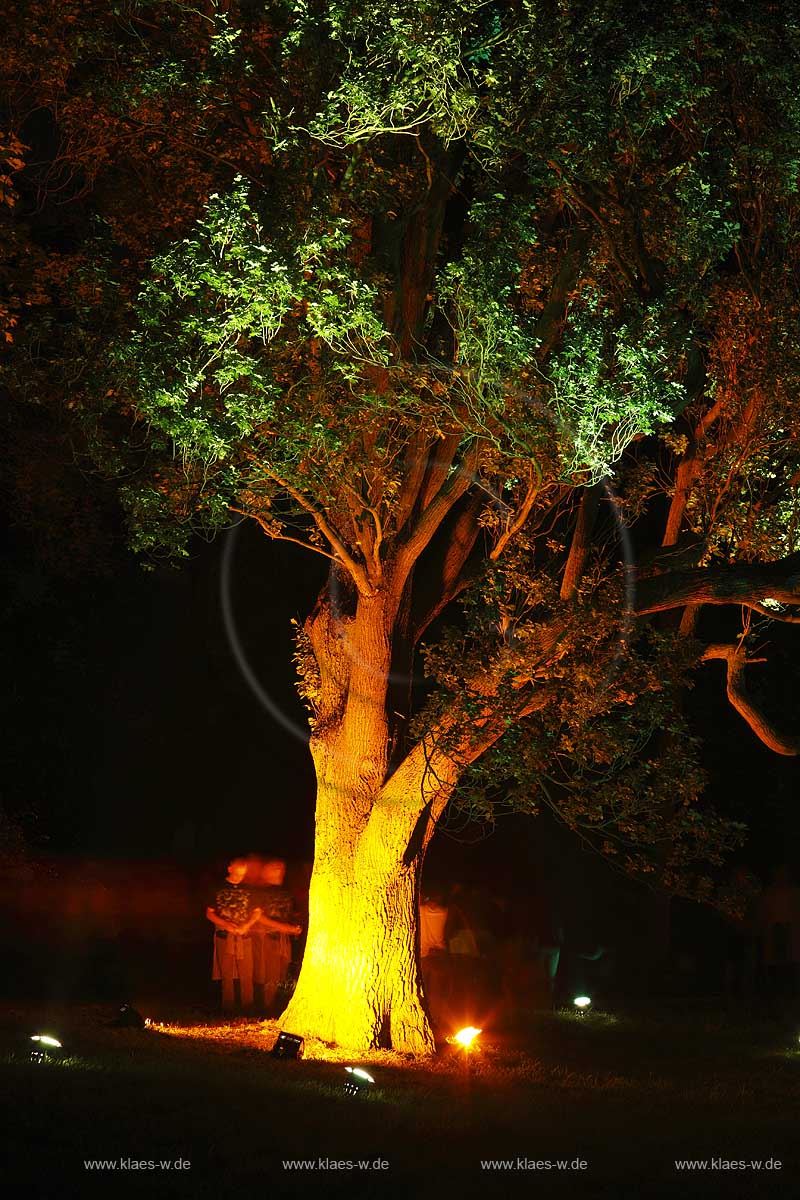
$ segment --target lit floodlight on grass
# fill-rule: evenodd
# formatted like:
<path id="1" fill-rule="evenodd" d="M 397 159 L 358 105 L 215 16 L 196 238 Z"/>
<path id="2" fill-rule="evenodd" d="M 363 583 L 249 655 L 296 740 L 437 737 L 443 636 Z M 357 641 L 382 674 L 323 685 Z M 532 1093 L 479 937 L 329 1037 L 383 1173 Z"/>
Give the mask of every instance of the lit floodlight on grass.
<path id="1" fill-rule="evenodd" d="M 344 1086 L 344 1091 L 345 1095 L 356 1096 L 365 1092 L 374 1081 L 373 1077 L 362 1068 L 348 1066 L 344 1068 L 347 1075 Z"/>
<path id="2" fill-rule="evenodd" d="M 51 1051 L 62 1049 L 62 1043 L 57 1039 L 49 1035 L 38 1034 L 31 1037 L 32 1046 L 30 1056 L 31 1062 L 37 1063 L 41 1063 L 47 1060 L 50 1056 Z"/>
<path id="3" fill-rule="evenodd" d="M 473 1026 L 468 1026 L 458 1031 L 453 1037 L 452 1041 L 468 1051 L 482 1030 Z"/>
<path id="4" fill-rule="evenodd" d="M 592 1002 L 590 997 L 586 995 L 578 995 L 573 1000 L 573 1005 L 579 1012 L 584 1013 L 590 1008 Z"/>

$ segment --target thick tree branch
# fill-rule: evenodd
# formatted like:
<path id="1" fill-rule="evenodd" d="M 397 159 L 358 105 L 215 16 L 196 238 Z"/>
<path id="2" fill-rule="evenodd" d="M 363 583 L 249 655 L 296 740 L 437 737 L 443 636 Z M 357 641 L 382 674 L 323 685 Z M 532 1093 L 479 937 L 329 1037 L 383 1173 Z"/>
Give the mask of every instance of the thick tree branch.
<path id="1" fill-rule="evenodd" d="M 721 659 L 727 663 L 727 695 L 731 704 L 747 723 L 759 739 L 773 752 L 786 756 L 796 756 L 800 751 L 800 737 L 791 737 L 778 731 L 770 720 L 753 702 L 746 689 L 744 674 L 744 667 L 749 662 L 764 661 L 760 659 L 748 659 L 740 646 L 725 644 L 714 644 L 706 647 L 702 656 L 703 660 Z"/>
<path id="2" fill-rule="evenodd" d="M 420 505 L 423 510 L 427 508 L 438 494 L 445 482 L 463 436 L 460 430 L 446 434 L 438 440 L 433 452 L 430 456 L 422 489 L 420 495 Z"/>
<path id="3" fill-rule="evenodd" d="M 479 443 L 476 439 L 465 455 L 459 469 L 453 472 L 421 515 L 416 523 L 398 549 L 396 561 L 397 579 L 402 586 L 414 564 L 429 544 L 443 521 L 456 503 L 466 492 L 473 482 L 479 459 Z"/>
<path id="4" fill-rule="evenodd" d="M 661 545 L 665 548 L 675 546 L 677 543 L 690 494 L 699 470 L 699 464 L 695 447 L 678 464 L 675 476 L 675 486 L 668 514 L 665 530 Z"/>
<path id="5" fill-rule="evenodd" d="M 567 601 L 574 598 L 591 548 L 591 540 L 599 502 L 601 484 L 596 484 L 584 489 L 580 501 L 575 529 L 563 575 L 560 593 L 561 599 Z"/>
<path id="6" fill-rule="evenodd" d="M 405 456 L 405 464 L 404 481 L 396 501 L 394 515 L 395 527 L 398 532 L 402 530 L 413 511 L 427 470 L 429 450 L 426 437 L 420 430 L 409 439 L 408 450 Z"/>
<path id="7" fill-rule="evenodd" d="M 536 323 L 535 334 L 540 344 L 538 355 L 540 361 L 544 360 L 552 351 L 557 342 L 562 323 L 565 317 L 570 297 L 578 278 L 585 253 L 590 240 L 588 232 L 583 226 L 574 225 L 567 249 L 551 290 L 550 295 Z"/>
<path id="8" fill-rule="evenodd" d="M 784 604 L 800 604 L 800 552 L 773 563 L 750 565 L 746 564 L 662 574 L 637 582 L 635 609 L 636 615 L 644 615 L 696 603 L 716 605 L 736 604 L 749 606 L 760 604 L 768 598 Z"/>
<path id="9" fill-rule="evenodd" d="M 352 521 L 354 538 L 371 573 L 371 581 L 374 587 L 381 580 L 382 568 L 380 557 L 380 547 L 383 540 L 383 530 L 378 512 L 370 503 L 369 497 L 345 482 L 343 486 L 344 499 Z"/>
<path id="10" fill-rule="evenodd" d="M 414 581 L 414 616 L 411 629 L 412 642 L 415 646 L 429 626 L 471 581 L 474 573 L 463 570 L 475 546 L 480 530 L 478 517 L 484 506 L 484 497 L 477 494 L 467 498 L 463 509 L 452 523 L 448 533 L 446 547 L 442 556 L 436 553 L 439 544 L 438 539 L 433 545 L 430 553 L 415 570 Z M 422 578 L 417 587 L 417 575 L 421 566 Z"/>
<path id="11" fill-rule="evenodd" d="M 691 491 L 700 469 L 700 448 L 709 430 L 722 414 L 724 406 L 721 396 L 714 403 L 702 416 L 695 427 L 690 447 L 684 457 L 677 466 L 674 491 L 671 502 L 661 547 L 670 547 L 677 544 Z"/>
<path id="12" fill-rule="evenodd" d="M 419 203 L 404 214 L 404 229 L 400 251 L 395 294 L 386 314 L 400 357 L 406 359 L 413 358 L 419 346 L 444 225 L 448 202 L 453 190 L 452 180 L 465 153 L 463 145 L 455 145 L 445 152 L 437 145 L 434 138 L 427 133 L 417 138 L 417 147 L 425 161 L 427 188 Z M 428 149 L 422 143 L 429 139 Z"/>
<path id="13" fill-rule="evenodd" d="M 461 713 L 448 713 L 413 746 L 396 770 L 383 785 L 375 803 L 380 806 L 398 806 L 417 815 L 441 793 L 449 795 L 465 768 L 478 759 L 499 740 L 509 727 L 506 714 L 500 714 L 488 702 L 492 697 L 487 692 L 487 707 L 483 715 L 474 720 L 467 729 Z M 544 708 L 554 696 L 554 688 L 544 687 L 520 701 L 514 721 L 518 721 Z"/>

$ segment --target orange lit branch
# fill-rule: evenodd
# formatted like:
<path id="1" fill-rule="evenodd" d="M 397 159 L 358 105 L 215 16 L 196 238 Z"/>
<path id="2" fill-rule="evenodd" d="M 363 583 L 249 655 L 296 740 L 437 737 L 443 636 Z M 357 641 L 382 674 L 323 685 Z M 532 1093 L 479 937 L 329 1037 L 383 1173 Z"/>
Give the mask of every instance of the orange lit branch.
<path id="1" fill-rule="evenodd" d="M 772 751 L 785 756 L 796 756 L 800 751 L 800 738 L 787 736 L 779 732 L 762 711 L 755 706 L 746 689 L 744 670 L 746 663 L 764 661 L 763 659 L 748 659 L 741 647 L 727 644 L 714 644 L 706 647 L 702 656 L 703 660 L 721 659 L 727 663 L 727 694 L 729 701 L 763 743 Z"/>
<path id="2" fill-rule="evenodd" d="M 535 502 L 539 494 L 540 486 L 539 480 L 532 471 L 528 490 L 518 512 L 509 521 L 506 528 L 491 551 L 489 556 L 492 561 L 496 561 L 514 536 L 519 532 L 529 517 Z"/>
<path id="3" fill-rule="evenodd" d="M 414 564 L 429 544 L 449 512 L 457 502 L 467 491 L 473 482 L 479 459 L 479 445 L 476 439 L 466 453 L 459 469 L 451 474 L 441 486 L 435 496 L 421 514 L 417 522 L 402 541 L 397 554 L 397 580 L 402 587 Z"/>
<path id="4" fill-rule="evenodd" d="M 562 600 L 570 600 L 574 598 L 591 548 L 593 530 L 600 497 L 600 484 L 583 489 L 578 511 L 578 516 L 561 584 L 560 595 Z"/>
<path id="5" fill-rule="evenodd" d="M 429 804 L 433 823 L 438 818 L 465 767 L 474 762 L 499 740 L 508 727 L 507 713 L 498 713 L 491 701 L 498 691 L 487 686 L 484 692 L 487 703 L 483 713 L 466 729 L 462 715 L 447 714 L 413 746 L 396 770 L 383 786 L 376 802 L 381 807 L 400 807 L 417 816 Z M 520 701 L 513 719 L 518 721 L 544 708 L 555 696 L 554 688 L 541 687 L 532 694 L 528 692 Z"/>
<path id="6" fill-rule="evenodd" d="M 339 562 L 338 558 L 310 542 L 283 534 L 275 533 L 262 515 L 231 506 L 229 511 L 236 514 L 256 521 L 266 535 L 272 540 L 277 540 L 292 543 L 335 562 Z"/>
<path id="7" fill-rule="evenodd" d="M 409 440 L 404 466 L 404 483 L 396 504 L 395 515 L 395 527 L 398 532 L 402 530 L 413 511 L 427 470 L 429 449 L 426 437 L 421 431 L 417 431 Z"/>
<path id="8" fill-rule="evenodd" d="M 421 512 L 425 510 L 439 493 L 447 479 L 448 473 L 453 463 L 463 436 L 462 431 L 458 430 L 444 435 L 435 445 L 427 465 L 424 482 L 419 496 Z"/>
<path id="9" fill-rule="evenodd" d="M 462 511 L 452 516 L 445 550 L 441 556 L 431 554 L 432 562 L 426 559 L 414 569 L 414 615 L 412 623 L 412 638 L 415 645 L 430 625 L 444 610 L 474 579 L 477 571 L 465 569 L 476 543 L 480 529 L 478 518 L 484 507 L 485 499 L 481 494 L 466 498 Z"/>

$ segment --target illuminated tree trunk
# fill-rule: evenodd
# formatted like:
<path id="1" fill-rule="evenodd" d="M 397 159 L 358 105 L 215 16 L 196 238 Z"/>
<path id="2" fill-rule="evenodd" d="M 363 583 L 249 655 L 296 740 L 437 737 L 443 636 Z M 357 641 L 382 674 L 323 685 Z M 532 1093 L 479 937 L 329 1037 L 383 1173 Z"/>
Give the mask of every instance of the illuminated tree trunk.
<path id="1" fill-rule="evenodd" d="M 369 828 L 355 838 L 326 808 L 338 798 L 327 796 L 318 804 L 316 857 L 309 898 L 309 932 L 301 973 L 294 995 L 280 1022 L 285 1029 L 356 1050 L 385 1047 L 421 1054 L 433 1052 L 434 1041 L 422 998 L 416 949 L 417 905 L 422 856 L 419 852 L 407 862 L 393 837 L 380 842 Z M 319 828 L 329 824 L 328 836 Z"/>
<path id="2" fill-rule="evenodd" d="M 417 1053 L 432 1053 L 434 1042 L 422 995 L 416 946 L 419 885 L 424 851 L 446 796 L 441 775 L 426 783 L 429 762 L 412 760 L 392 775 L 389 764 L 393 733 L 386 709 L 390 686 L 392 651 L 390 635 L 397 606 L 386 594 L 356 602 L 341 595 L 335 584 L 336 606 L 326 594 L 305 626 L 318 675 L 312 702 L 315 716 L 311 747 L 318 778 L 314 862 L 309 898 L 309 928 L 303 964 L 295 993 L 280 1021 L 285 1029 L 359 1051 L 382 1046 Z"/>

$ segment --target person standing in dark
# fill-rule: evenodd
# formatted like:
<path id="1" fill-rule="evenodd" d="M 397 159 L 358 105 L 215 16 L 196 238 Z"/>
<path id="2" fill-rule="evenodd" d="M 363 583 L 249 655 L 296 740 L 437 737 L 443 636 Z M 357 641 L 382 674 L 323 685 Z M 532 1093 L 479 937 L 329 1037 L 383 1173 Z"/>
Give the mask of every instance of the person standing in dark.
<path id="1" fill-rule="evenodd" d="M 434 1028 L 443 1024 L 447 1014 L 447 1008 L 450 997 L 450 959 L 447 939 L 448 909 L 442 890 L 432 889 L 421 900 L 419 911 L 420 964 L 424 988 Z"/>
<path id="2" fill-rule="evenodd" d="M 772 881 L 763 892 L 758 905 L 758 923 L 768 997 L 773 1008 L 779 1015 L 786 1015 L 786 1009 L 797 1001 L 800 970 L 800 888 L 794 883 L 788 866 L 782 865 L 775 870 Z"/>
<path id="3" fill-rule="evenodd" d="M 735 894 L 741 897 L 739 910 L 725 915 L 725 957 L 723 969 L 723 982 L 725 998 L 729 1007 L 740 1008 L 750 1012 L 755 987 L 756 969 L 757 893 L 760 886 L 754 874 L 746 866 L 739 866 L 734 869 L 731 881 Z"/>
<path id="4" fill-rule="evenodd" d="M 301 935 L 303 929 L 298 923 L 294 900 L 284 886 L 286 863 L 280 859 L 268 859 L 262 865 L 259 886 L 254 889 L 254 898 L 261 916 L 253 925 L 254 977 L 256 985 L 263 989 L 263 1006 L 266 1011 L 273 1005 L 278 991 L 286 978 L 292 955 L 290 938 Z"/>
<path id="5" fill-rule="evenodd" d="M 226 882 L 216 892 L 213 905 L 207 906 L 206 915 L 215 928 L 212 979 L 222 981 L 222 1011 L 229 1013 L 235 1011 L 235 981 L 239 983 L 239 1002 L 243 1012 L 252 1011 L 254 1001 L 253 948 L 251 929 L 261 916 L 261 910 L 253 904 L 253 890 L 243 883 L 248 869 L 247 859 L 238 858 L 229 862 Z"/>

